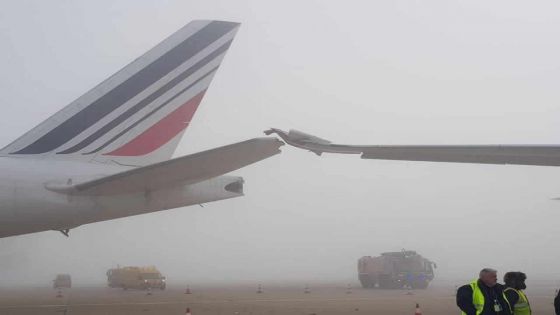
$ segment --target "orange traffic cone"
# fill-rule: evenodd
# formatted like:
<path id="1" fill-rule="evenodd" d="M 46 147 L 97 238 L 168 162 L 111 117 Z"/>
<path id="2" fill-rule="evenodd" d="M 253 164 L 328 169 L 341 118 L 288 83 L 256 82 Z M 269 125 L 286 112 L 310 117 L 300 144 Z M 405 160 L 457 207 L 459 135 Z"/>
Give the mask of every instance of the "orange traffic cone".
<path id="1" fill-rule="evenodd" d="M 421 309 L 420 308 L 419 303 L 416 303 L 416 307 L 414 315 L 422 315 Z"/>
<path id="2" fill-rule="evenodd" d="M 192 315 L 191 310 L 190 312 L 190 308 L 186 308 L 185 315 Z"/>
<path id="3" fill-rule="evenodd" d="M 192 293 L 189 286 L 187 286 L 185 292 L 185 294 L 192 294 Z"/>
<path id="4" fill-rule="evenodd" d="M 57 292 L 56 298 L 57 296 L 57 298 L 61 298 L 63 297 L 62 290 L 59 288 Z"/>

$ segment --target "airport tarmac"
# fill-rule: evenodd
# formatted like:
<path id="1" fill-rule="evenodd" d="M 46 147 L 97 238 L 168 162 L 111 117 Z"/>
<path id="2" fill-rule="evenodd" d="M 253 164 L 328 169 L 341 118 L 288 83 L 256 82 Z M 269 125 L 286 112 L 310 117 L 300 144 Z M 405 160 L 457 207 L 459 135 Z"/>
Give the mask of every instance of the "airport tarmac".
<path id="1" fill-rule="evenodd" d="M 304 293 L 304 286 L 299 287 L 275 286 L 269 287 L 263 286 L 264 293 L 258 294 L 256 285 L 252 287 L 248 286 L 206 287 L 192 287 L 192 294 L 185 294 L 185 288 L 172 287 L 165 291 L 155 290 L 149 295 L 144 291 L 114 289 L 98 287 L 89 287 L 75 288 L 63 291 L 63 297 L 56 297 L 57 291 L 51 288 L 34 288 L 0 289 L 0 314 L 5 315 L 58 315 L 62 314 L 81 315 L 184 314 L 188 306 L 193 315 L 226 314 L 301 314 L 305 315 L 342 314 L 374 314 L 393 315 L 414 314 L 415 306 L 418 302 L 424 315 L 437 315 L 460 314 L 455 304 L 454 286 L 435 286 L 425 290 L 417 290 L 410 293 L 405 290 L 388 290 L 353 288 L 349 294 L 346 286 L 322 285 L 311 285 L 309 294 Z M 534 314 L 553 314 L 552 304 L 554 289 L 548 285 L 528 291 Z"/>

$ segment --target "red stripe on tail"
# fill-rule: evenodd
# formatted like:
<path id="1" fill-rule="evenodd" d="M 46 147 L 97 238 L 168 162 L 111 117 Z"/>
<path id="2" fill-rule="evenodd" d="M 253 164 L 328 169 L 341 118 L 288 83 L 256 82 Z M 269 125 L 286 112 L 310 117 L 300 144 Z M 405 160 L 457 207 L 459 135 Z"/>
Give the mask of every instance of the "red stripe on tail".
<path id="1" fill-rule="evenodd" d="M 204 90 L 185 103 L 135 138 L 124 145 L 104 155 L 121 156 L 139 156 L 147 154 L 154 151 L 164 145 L 188 126 L 193 116 L 205 93 Z"/>

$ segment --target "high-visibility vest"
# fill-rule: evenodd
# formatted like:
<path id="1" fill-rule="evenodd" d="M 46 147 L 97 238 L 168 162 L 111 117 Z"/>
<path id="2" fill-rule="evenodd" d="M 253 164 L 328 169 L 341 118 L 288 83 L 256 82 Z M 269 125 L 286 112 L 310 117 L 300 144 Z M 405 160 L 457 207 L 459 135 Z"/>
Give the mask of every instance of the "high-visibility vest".
<path id="1" fill-rule="evenodd" d="M 483 293 L 479 287 L 478 284 L 478 280 L 475 280 L 470 283 L 470 285 L 472 289 L 472 298 L 473 304 L 476 310 L 476 315 L 478 315 L 482 313 L 484 306 L 485 302 L 485 298 Z M 462 315 L 466 315 L 466 313 L 462 311 Z"/>
<path id="2" fill-rule="evenodd" d="M 514 315 L 531 315 L 531 311 L 529 302 L 526 296 L 521 290 L 517 290 L 513 288 L 509 287 L 504 290 L 505 291 L 512 290 L 518 294 L 519 298 L 516 304 L 512 306 L 510 302 L 510 308 L 511 306 Z"/>
<path id="3" fill-rule="evenodd" d="M 478 280 L 473 280 L 470 284 L 470 285 L 472 289 L 472 301 L 474 306 L 476 310 L 476 315 L 480 315 L 483 311 L 485 303 L 485 299 L 484 295 L 482 291 L 478 285 Z M 468 315 L 464 312 L 462 312 L 462 315 Z M 505 294 L 502 293 L 504 297 L 505 300 Z"/>

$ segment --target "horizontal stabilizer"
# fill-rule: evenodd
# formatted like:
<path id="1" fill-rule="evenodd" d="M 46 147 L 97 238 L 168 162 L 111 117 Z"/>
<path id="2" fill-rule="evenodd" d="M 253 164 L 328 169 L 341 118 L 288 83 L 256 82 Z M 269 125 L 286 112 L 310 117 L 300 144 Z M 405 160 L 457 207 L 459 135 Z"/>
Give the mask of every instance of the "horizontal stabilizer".
<path id="1" fill-rule="evenodd" d="M 249 140 L 170 160 L 134 169 L 97 179 L 72 185 L 46 184 L 47 189 L 63 193 L 85 195 L 109 195 L 122 194 L 143 191 L 147 192 L 166 187 L 177 185 L 189 185 L 210 179 L 230 172 L 280 153 L 279 147 L 284 144 L 277 139 L 267 138 L 255 138 Z"/>

